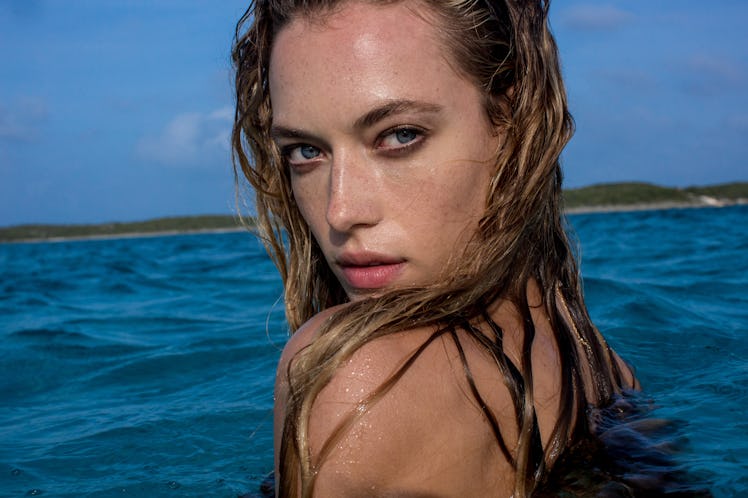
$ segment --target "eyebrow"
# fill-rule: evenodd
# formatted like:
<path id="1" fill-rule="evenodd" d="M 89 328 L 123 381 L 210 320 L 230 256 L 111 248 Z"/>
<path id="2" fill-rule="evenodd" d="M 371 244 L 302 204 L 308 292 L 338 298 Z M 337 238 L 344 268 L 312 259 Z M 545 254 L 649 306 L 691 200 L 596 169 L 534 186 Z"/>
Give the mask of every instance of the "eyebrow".
<path id="1" fill-rule="evenodd" d="M 390 101 L 369 111 L 357 119 L 354 124 L 355 129 L 365 129 L 372 126 L 388 117 L 407 112 L 434 114 L 438 113 L 444 108 L 440 105 L 426 102 L 403 99 Z M 285 138 L 308 140 L 314 138 L 311 134 L 299 129 L 277 125 L 273 125 L 270 132 L 271 136 L 274 140 Z"/>
<path id="2" fill-rule="evenodd" d="M 442 106 L 436 104 L 418 101 L 408 100 L 395 100 L 386 103 L 383 105 L 373 109 L 357 119 L 354 125 L 356 129 L 364 129 L 372 126 L 384 119 L 390 116 L 407 112 L 414 112 L 434 114 L 442 111 Z"/>
<path id="3" fill-rule="evenodd" d="M 278 125 L 274 125 L 271 127 L 270 134 L 272 139 L 277 140 L 283 138 L 293 139 L 308 140 L 314 137 L 310 134 L 298 129 L 286 127 Z"/>

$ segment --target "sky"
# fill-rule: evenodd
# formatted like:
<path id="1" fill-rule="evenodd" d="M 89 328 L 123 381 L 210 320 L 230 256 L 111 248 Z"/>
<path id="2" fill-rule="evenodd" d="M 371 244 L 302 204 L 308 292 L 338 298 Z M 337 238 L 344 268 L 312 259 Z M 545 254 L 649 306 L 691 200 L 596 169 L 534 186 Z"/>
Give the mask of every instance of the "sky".
<path id="1" fill-rule="evenodd" d="M 236 212 L 229 140 L 233 108 L 230 50 L 235 24 L 248 5 L 246 1 L 170 0 L 0 0 L 0 226 L 34 223 L 92 223 L 141 220 L 158 217 Z M 570 104 L 577 132 L 562 156 L 566 187 L 625 181 L 640 181 L 675 187 L 748 180 L 748 3 L 744 0 L 618 0 L 555 0 L 551 5 L 551 24 L 559 46 Z"/>

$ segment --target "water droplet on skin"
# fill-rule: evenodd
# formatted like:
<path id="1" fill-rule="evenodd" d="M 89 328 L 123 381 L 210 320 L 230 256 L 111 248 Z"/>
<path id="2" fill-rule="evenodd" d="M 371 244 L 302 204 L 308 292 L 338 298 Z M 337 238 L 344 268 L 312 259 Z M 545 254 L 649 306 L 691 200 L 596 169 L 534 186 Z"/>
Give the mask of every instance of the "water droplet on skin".
<path id="1" fill-rule="evenodd" d="M 34 489 L 29 490 L 26 494 L 26 496 L 38 496 L 42 494 L 43 492 L 42 490 L 34 488 L 36 489 Z"/>
<path id="2" fill-rule="evenodd" d="M 174 481 L 170 481 L 167 486 L 171 489 L 177 489 L 181 487 L 181 486 L 178 482 Z"/>
<path id="3" fill-rule="evenodd" d="M 23 471 L 17 468 L 13 468 L 11 471 L 11 475 L 14 476 L 19 476 L 21 475 Z"/>

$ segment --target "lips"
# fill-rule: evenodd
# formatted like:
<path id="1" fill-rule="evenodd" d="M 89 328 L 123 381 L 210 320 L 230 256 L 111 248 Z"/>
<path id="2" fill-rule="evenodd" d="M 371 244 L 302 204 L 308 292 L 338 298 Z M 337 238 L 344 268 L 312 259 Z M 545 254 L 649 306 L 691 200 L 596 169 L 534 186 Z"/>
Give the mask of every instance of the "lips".
<path id="1" fill-rule="evenodd" d="M 338 258 L 336 262 L 348 287 L 359 289 L 378 289 L 391 285 L 404 270 L 405 266 L 405 259 L 380 254 L 365 252 L 367 253 L 347 253 Z"/>

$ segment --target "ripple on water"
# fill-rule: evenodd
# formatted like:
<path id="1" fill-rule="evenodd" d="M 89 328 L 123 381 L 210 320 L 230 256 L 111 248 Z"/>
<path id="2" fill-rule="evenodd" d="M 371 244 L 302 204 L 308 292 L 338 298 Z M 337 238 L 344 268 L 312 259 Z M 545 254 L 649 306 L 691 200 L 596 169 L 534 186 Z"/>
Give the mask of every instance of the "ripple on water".
<path id="1" fill-rule="evenodd" d="M 272 390 L 275 365 L 286 336 L 280 278 L 257 241 L 248 234 L 220 234 L 69 243 L 0 245 L 0 372 L 0 427 L 10 436 L 0 446 L 0 489 L 12 496 L 22 496 L 35 489 L 54 497 L 148 496 L 156 498 L 177 496 L 226 497 L 255 492 L 272 464 Z M 616 348 L 633 365 L 656 404 L 655 415 L 681 421 L 687 450 L 683 461 L 699 472 L 712 473 L 716 498 L 748 495 L 748 430 L 744 415 L 748 410 L 748 293 L 748 208 L 571 216 L 581 245 L 585 291 L 592 318 Z"/>

